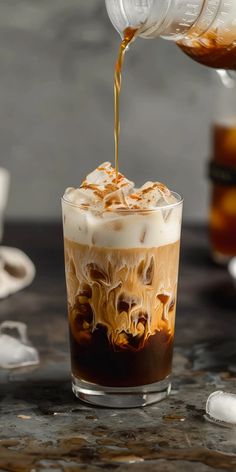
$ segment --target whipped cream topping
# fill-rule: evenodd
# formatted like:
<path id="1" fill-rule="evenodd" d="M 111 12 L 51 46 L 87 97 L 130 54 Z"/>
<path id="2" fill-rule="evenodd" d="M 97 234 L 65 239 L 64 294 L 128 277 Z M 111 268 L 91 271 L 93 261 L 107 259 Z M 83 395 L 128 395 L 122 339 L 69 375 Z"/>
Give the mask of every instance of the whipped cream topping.
<path id="1" fill-rule="evenodd" d="M 180 200 L 163 184 L 159 182 L 148 182 L 139 188 L 135 188 L 135 184 L 120 173 L 116 176 L 115 170 L 109 162 L 105 162 L 87 176 L 79 188 L 67 188 L 63 200 L 64 228 L 65 237 L 75 242 L 92 246 L 120 248 L 151 247 L 158 247 L 162 245 L 176 242 L 180 237 L 182 206 L 177 204 Z"/>

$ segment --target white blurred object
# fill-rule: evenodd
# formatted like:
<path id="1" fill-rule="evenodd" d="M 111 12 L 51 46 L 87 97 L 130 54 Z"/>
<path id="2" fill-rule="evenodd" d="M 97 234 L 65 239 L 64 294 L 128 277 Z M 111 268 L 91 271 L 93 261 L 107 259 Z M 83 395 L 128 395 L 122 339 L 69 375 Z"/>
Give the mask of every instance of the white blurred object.
<path id="1" fill-rule="evenodd" d="M 26 287 L 31 284 L 35 276 L 35 267 L 30 258 L 19 249 L 2 246 L 0 246 L 0 299 L 4 298 Z"/>
<path id="2" fill-rule="evenodd" d="M 222 391 L 214 391 L 208 398 L 206 405 L 206 412 L 210 419 L 231 424 L 236 424 L 236 394 L 227 393 Z"/>
<path id="3" fill-rule="evenodd" d="M 0 240 L 1 242 L 3 231 L 3 225 L 5 209 L 7 202 L 10 179 L 10 175 L 9 172 L 5 169 L 0 167 Z"/>
<path id="4" fill-rule="evenodd" d="M 27 336 L 27 326 L 23 323 L 11 321 L 6 321 L 0 324 L 0 367 L 7 369 L 23 367 L 39 364 L 39 356 L 37 351 L 31 344 Z M 17 331 L 18 337 L 14 337 L 4 333 L 5 330 L 11 330 L 13 329 Z"/>
<path id="5" fill-rule="evenodd" d="M 21 251 L 17 249 L 8 247 L 0 246 L 0 299 L 4 298 L 26 287 L 33 281 L 35 274 L 35 267 L 29 258 Z M 4 215 L 8 197 L 10 178 L 9 172 L 5 169 L 0 167 L 0 242 L 2 238 L 3 232 Z"/>
<path id="6" fill-rule="evenodd" d="M 228 270 L 231 277 L 235 286 L 236 289 L 236 257 L 235 257 L 231 259 L 228 265 Z"/>
<path id="7" fill-rule="evenodd" d="M 230 71 L 222 69 L 217 69 L 216 71 L 222 83 L 226 88 L 230 89 L 234 89 L 236 86 L 236 76 L 234 71 Z"/>

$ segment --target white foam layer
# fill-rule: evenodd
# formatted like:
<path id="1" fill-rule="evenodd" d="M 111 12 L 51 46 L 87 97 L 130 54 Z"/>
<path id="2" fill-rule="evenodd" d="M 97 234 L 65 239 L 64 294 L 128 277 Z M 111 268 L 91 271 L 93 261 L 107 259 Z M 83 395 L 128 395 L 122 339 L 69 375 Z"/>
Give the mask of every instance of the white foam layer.
<path id="1" fill-rule="evenodd" d="M 132 212 L 134 214 L 127 214 L 127 212 L 122 212 L 121 214 L 115 213 L 94 214 L 90 211 L 76 207 L 63 201 L 64 229 L 64 236 L 70 240 L 82 244 L 102 247 L 125 248 L 129 248 L 158 247 L 167 244 L 174 243 L 180 239 L 182 210 L 181 205 L 176 206 L 171 209 L 152 211 L 147 214 Z"/>
<path id="2" fill-rule="evenodd" d="M 157 247 L 176 242 L 180 239 L 182 212 L 182 206 L 174 195 L 163 184 L 150 182 L 147 183 L 139 189 L 134 189 L 134 184 L 120 174 L 118 186 L 114 189 L 115 172 L 109 163 L 105 163 L 88 176 L 79 189 L 70 188 L 66 190 L 63 202 L 64 235 L 67 239 L 81 244 L 93 246 L 119 248 L 134 248 Z"/>

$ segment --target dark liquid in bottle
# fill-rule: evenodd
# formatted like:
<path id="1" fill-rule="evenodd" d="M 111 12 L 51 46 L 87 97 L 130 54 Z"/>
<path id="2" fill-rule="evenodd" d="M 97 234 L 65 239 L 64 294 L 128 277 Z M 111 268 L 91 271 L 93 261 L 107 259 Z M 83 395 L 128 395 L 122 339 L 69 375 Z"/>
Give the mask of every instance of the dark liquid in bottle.
<path id="1" fill-rule="evenodd" d="M 178 42 L 178 45 L 182 50 L 185 53 L 192 59 L 202 64 L 213 68 L 220 69 L 236 70 L 236 45 L 235 40 L 230 39 L 230 40 L 219 38 L 216 33 L 209 33 L 211 34 L 206 34 L 197 39 L 185 37 L 187 38 Z"/>
<path id="2" fill-rule="evenodd" d="M 213 146 L 214 150 L 213 161 L 218 167 L 219 177 L 215 182 L 213 178 L 213 184 L 210 214 L 210 235 L 213 251 L 216 255 L 228 257 L 236 256 L 236 181 L 229 182 L 236 173 L 236 118 L 235 125 L 222 125 L 218 124 L 213 127 Z M 223 180 L 228 176 L 228 182 L 221 181 L 221 171 Z"/>

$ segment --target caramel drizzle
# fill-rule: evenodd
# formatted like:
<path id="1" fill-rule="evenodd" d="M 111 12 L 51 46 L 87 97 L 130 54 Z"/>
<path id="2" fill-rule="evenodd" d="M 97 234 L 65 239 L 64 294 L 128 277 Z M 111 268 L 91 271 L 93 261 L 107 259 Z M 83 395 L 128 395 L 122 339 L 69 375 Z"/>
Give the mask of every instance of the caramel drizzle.
<path id="1" fill-rule="evenodd" d="M 114 86 L 114 127 L 115 149 L 115 159 L 116 179 L 118 179 L 119 165 L 119 151 L 120 129 L 120 98 L 122 75 L 122 69 L 124 61 L 125 54 L 129 44 L 131 43 L 135 36 L 138 29 L 126 28 L 124 32 L 124 37 L 120 45 L 117 59 L 115 67 Z"/>

